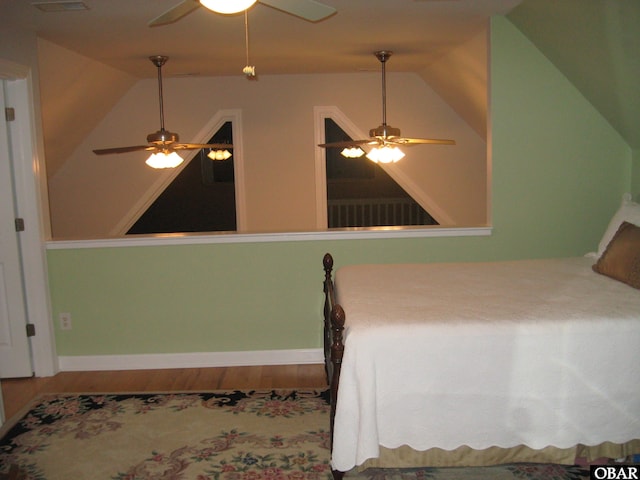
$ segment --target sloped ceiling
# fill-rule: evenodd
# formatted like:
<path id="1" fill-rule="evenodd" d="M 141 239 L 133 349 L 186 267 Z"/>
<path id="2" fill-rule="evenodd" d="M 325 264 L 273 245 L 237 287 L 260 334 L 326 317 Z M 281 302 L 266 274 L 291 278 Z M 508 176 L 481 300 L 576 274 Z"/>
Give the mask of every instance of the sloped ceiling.
<path id="1" fill-rule="evenodd" d="M 79 55 L 46 40 L 38 39 L 38 45 L 40 74 L 43 79 L 40 84 L 42 103 L 43 131 L 47 162 L 47 175 L 50 179 L 63 167 L 67 159 L 82 141 L 133 85 L 139 80 L 135 77 L 84 56 Z"/>
<path id="2" fill-rule="evenodd" d="M 633 149 L 640 149 L 640 0 L 526 0 L 506 15 L 581 92 L 618 132 Z"/>

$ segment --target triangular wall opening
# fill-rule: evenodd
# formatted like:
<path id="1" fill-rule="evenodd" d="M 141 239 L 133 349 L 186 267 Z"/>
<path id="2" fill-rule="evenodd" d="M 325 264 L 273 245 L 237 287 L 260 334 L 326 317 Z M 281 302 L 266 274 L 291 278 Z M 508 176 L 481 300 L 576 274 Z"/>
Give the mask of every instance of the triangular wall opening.
<path id="1" fill-rule="evenodd" d="M 225 160 L 212 160 L 207 157 L 208 148 L 199 151 L 126 233 L 132 234 L 232 231 L 237 230 L 233 149 L 229 149 L 232 156 Z M 233 143 L 233 129 L 232 122 L 226 121 L 207 143 Z"/>
<path id="2" fill-rule="evenodd" d="M 379 166 L 364 156 L 357 158 L 347 158 L 342 155 L 340 148 L 326 148 L 327 216 L 329 228 L 393 226 L 438 225 L 437 221 Z M 324 119 L 325 142 L 330 143 L 349 140 L 353 140 L 333 119 L 328 117 Z"/>

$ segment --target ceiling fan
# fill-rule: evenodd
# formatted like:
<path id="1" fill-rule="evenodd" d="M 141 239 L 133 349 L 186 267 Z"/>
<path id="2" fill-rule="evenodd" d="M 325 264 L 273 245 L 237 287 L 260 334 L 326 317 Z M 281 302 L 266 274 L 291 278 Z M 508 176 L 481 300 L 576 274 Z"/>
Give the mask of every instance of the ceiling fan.
<path id="1" fill-rule="evenodd" d="M 207 144 L 179 143 L 179 134 L 165 130 L 164 123 L 163 98 L 162 83 L 162 67 L 169 58 L 165 56 L 158 55 L 149 57 L 152 63 L 157 67 L 158 75 L 158 84 L 160 115 L 160 130 L 150 134 L 147 137 L 148 145 L 142 145 L 123 147 L 119 147 L 93 150 L 94 153 L 98 155 L 124 153 L 139 151 L 149 151 L 155 154 L 163 154 L 167 156 L 172 154 L 180 150 L 197 150 L 205 148 L 214 149 L 229 149 L 234 147 L 230 144 Z"/>
<path id="2" fill-rule="evenodd" d="M 393 52 L 387 50 L 375 51 L 374 54 L 381 63 L 382 79 L 382 124 L 376 128 L 370 130 L 368 139 L 345 141 L 321 144 L 319 146 L 325 148 L 332 148 L 359 149 L 360 146 L 370 146 L 375 148 L 366 156 L 375 162 L 379 161 L 383 163 L 395 162 L 405 155 L 396 147 L 405 145 L 408 146 L 420 144 L 455 145 L 455 140 L 437 139 L 411 138 L 401 137 L 400 129 L 392 127 L 386 123 L 386 63 Z M 389 157 L 379 157 L 386 154 L 392 155 Z M 359 157 L 365 153 L 361 150 Z M 350 154 L 353 156 L 353 150 Z M 349 155 L 345 152 L 345 156 Z"/>
<path id="3" fill-rule="evenodd" d="M 334 14 L 337 10 L 332 7 L 313 0 L 257 0 L 260 3 L 311 22 L 317 22 Z M 220 10 L 210 4 L 217 3 L 222 3 L 209 0 L 183 0 L 179 3 L 148 23 L 150 27 L 160 26 L 176 22 L 196 9 L 203 6 L 219 13 L 236 13 L 245 10 L 255 4 L 256 0 L 244 0 L 243 5 L 232 12 Z"/>

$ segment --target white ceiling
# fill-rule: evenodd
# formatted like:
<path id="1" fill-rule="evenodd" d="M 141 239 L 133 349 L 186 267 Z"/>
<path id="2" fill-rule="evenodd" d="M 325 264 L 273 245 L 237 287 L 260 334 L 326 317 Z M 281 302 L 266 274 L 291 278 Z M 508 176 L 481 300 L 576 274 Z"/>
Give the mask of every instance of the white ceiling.
<path id="1" fill-rule="evenodd" d="M 394 50 L 393 69 L 397 71 L 418 71 L 440 56 L 442 52 L 471 38 L 483 28 L 491 15 L 506 13 L 522 0 L 320 0 L 338 10 L 336 14 L 317 23 L 309 22 L 259 3 L 250 8 L 248 16 L 249 26 L 250 65 L 255 65 L 258 74 L 349 72 L 361 70 L 379 70 L 379 65 L 371 53 L 379 49 Z M 151 55 L 167 55 L 171 58 L 163 72 L 167 75 L 239 75 L 246 64 L 245 19 L 243 14 L 224 16 L 200 7 L 174 24 L 150 28 L 147 23 L 182 0 L 82 0 L 88 9 L 83 11 L 43 12 L 32 5 L 32 0 L 0 0 L 0 29 L 3 24 L 35 30 L 40 37 L 88 57 L 141 78 L 156 76 L 155 68 L 146 58 Z"/>

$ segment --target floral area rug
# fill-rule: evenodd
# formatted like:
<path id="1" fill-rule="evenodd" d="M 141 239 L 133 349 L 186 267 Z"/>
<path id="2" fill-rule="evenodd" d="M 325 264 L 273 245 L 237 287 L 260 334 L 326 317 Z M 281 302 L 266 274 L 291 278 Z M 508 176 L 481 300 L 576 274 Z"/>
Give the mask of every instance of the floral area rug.
<path id="1" fill-rule="evenodd" d="M 47 395 L 42 397 L 13 425 L 2 427 L 0 444 L 0 479 L 37 480 L 331 480 L 328 392 L 316 390 L 271 390 L 198 393 L 73 395 Z M 589 470 L 571 466 L 523 464 L 470 468 L 373 469 L 360 473 L 348 472 L 344 480 L 580 480 L 589 478 Z"/>
<path id="2" fill-rule="evenodd" d="M 8 475 L 11 465 L 17 465 L 24 479 L 53 480 L 140 480 L 145 479 L 188 480 L 222 479 L 233 480 L 284 479 L 326 479 L 330 478 L 328 421 L 329 407 L 324 391 L 259 391 L 216 393 L 110 395 L 49 395 L 42 398 L 0 441 L 0 474 Z"/>

